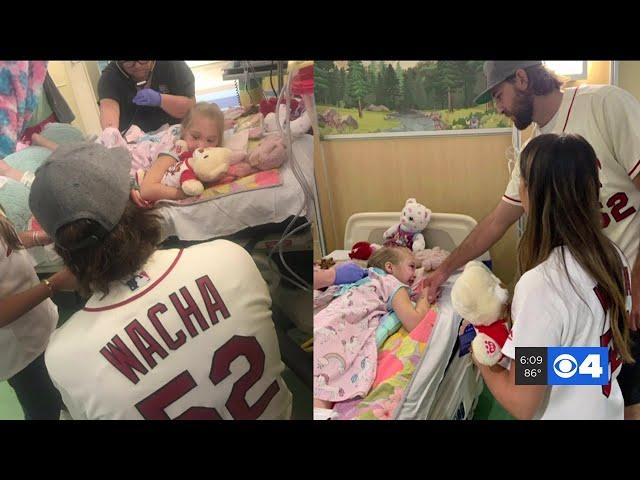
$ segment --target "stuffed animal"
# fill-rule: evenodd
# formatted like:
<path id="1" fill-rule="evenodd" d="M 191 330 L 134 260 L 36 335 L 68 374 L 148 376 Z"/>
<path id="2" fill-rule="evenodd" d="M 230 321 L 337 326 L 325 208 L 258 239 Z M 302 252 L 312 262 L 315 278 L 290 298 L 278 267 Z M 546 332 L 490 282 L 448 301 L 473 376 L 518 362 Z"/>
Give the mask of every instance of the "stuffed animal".
<path id="1" fill-rule="evenodd" d="M 332 267 L 336 264 L 332 257 L 327 257 L 329 258 L 322 258 L 319 263 L 320 269 L 326 270 Z"/>
<path id="2" fill-rule="evenodd" d="M 502 287 L 499 279 L 483 264 L 477 261 L 468 262 L 462 274 L 455 282 L 451 292 L 451 296 L 453 308 L 467 321 L 474 326 L 477 334 L 472 343 L 473 355 L 480 364 L 490 366 L 495 365 L 502 357 L 501 349 L 507 339 L 509 331 L 506 319 L 506 309 L 508 298 L 508 291 Z"/>
<path id="3" fill-rule="evenodd" d="M 448 251 L 444 250 L 439 247 L 435 247 L 432 249 L 428 249 L 415 252 L 414 256 L 419 263 L 424 269 L 426 271 L 433 271 L 437 269 L 450 254 Z"/>
<path id="4" fill-rule="evenodd" d="M 260 113 L 266 118 L 269 113 L 275 113 L 277 99 L 273 97 L 268 99 L 264 99 L 260 101 L 259 106 Z M 298 107 L 299 102 L 293 97 L 290 102 L 290 110 L 292 114 Z M 286 105 L 286 101 L 284 98 L 279 102 Z"/>
<path id="5" fill-rule="evenodd" d="M 356 260 L 360 260 L 367 261 L 372 254 L 382 246 L 376 244 L 363 241 L 354 244 L 351 251 L 348 255 L 351 259 Z"/>
<path id="6" fill-rule="evenodd" d="M 242 152 L 233 152 L 229 158 L 229 167 L 221 183 L 227 183 L 239 178 L 247 176 L 260 171 L 268 170 L 280 167 L 284 162 L 286 158 L 286 150 L 283 138 L 279 135 L 270 135 L 264 139 L 250 152 L 248 156 Z"/>
<path id="7" fill-rule="evenodd" d="M 252 151 L 250 153 L 248 157 L 248 163 L 253 167 L 260 170 L 267 170 L 280 167 L 286 158 L 286 149 L 283 138 L 279 135 L 269 135 L 259 143 L 257 147 Z"/>
<path id="8" fill-rule="evenodd" d="M 415 252 L 424 250 L 425 246 L 425 240 L 422 232 L 427 226 L 431 218 L 432 211 L 421 204 L 417 203 L 414 198 L 409 198 L 406 202 L 401 214 L 400 222 L 389 228 L 383 235 L 385 246 L 404 246 Z"/>
<path id="9" fill-rule="evenodd" d="M 312 124 L 311 119 L 307 111 L 305 111 L 295 120 L 291 121 L 291 133 L 293 137 L 298 137 L 306 133 L 311 128 Z M 264 128 L 265 132 L 279 132 L 278 126 L 276 124 L 276 120 L 275 113 L 269 113 L 264 120 Z M 280 123 L 286 132 L 285 124 L 286 114 L 286 105 L 280 105 L 279 112 Z"/>
<path id="10" fill-rule="evenodd" d="M 176 145 L 176 151 L 182 151 L 179 157 L 181 162 L 180 184 L 184 193 L 189 196 L 197 196 L 203 193 L 204 189 L 204 183 L 212 183 L 224 176 L 228 171 L 231 159 L 235 154 L 228 148 L 213 147 L 196 149 L 194 152 L 183 151 L 184 145 Z"/>

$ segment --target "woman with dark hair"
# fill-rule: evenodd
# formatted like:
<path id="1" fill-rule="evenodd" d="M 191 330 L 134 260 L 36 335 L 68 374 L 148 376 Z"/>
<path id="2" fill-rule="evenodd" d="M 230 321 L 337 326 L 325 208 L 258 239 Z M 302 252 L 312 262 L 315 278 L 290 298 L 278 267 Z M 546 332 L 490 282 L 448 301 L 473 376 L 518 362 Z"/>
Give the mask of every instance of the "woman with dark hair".
<path id="1" fill-rule="evenodd" d="M 138 209 L 129 199 L 131 157 L 125 148 L 107 148 L 93 142 L 59 146 L 38 170 L 30 192 L 30 207 L 38 222 L 55 242 L 55 248 L 77 279 L 81 293 L 90 296 L 83 310 L 76 313 L 53 334 L 45 353 L 45 362 L 50 375 L 72 417 L 78 419 L 285 419 L 291 416 L 291 394 L 281 377 L 283 369 L 274 325 L 271 316 L 269 291 L 252 258 L 242 247 L 225 240 L 217 240 L 181 249 L 157 249 L 162 234 L 159 220 L 152 211 Z"/>
<path id="2" fill-rule="evenodd" d="M 544 134 L 532 139 L 520 156 L 520 196 L 527 218 L 526 229 L 518 248 L 518 266 L 522 276 L 516 285 L 511 311 L 514 324 L 511 334 L 501 352 L 512 361 L 509 368 L 480 366 L 481 373 L 494 396 L 511 414 L 520 419 L 624 419 L 624 402 L 617 378 L 622 362 L 633 363 L 628 324 L 630 304 L 630 267 L 620 249 L 603 234 L 599 198 L 598 161 L 592 147 L 579 135 Z M 515 347 L 606 347 L 610 349 L 609 362 L 610 380 L 609 385 L 583 386 L 515 385 Z"/>

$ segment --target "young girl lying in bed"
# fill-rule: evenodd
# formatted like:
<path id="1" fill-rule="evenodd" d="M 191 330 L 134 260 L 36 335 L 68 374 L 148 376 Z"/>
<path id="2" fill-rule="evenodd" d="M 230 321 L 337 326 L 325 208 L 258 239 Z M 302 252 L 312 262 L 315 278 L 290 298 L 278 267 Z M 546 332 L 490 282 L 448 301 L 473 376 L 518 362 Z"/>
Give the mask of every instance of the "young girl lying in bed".
<path id="1" fill-rule="evenodd" d="M 184 117 L 181 127 L 181 134 L 179 138 L 175 135 L 172 136 L 173 128 L 165 134 L 159 144 L 142 146 L 146 155 L 157 150 L 151 147 L 167 147 L 162 150 L 146 172 L 140 186 L 140 190 L 132 190 L 131 198 L 139 207 L 148 208 L 152 206 L 153 202 L 163 199 L 179 200 L 187 197 L 180 188 L 179 177 L 179 152 L 175 146 L 175 141 L 180 139 L 186 142 L 188 151 L 193 151 L 199 148 L 216 147 L 221 145 L 224 135 L 225 121 L 223 113 L 217 105 L 204 102 L 199 102 Z M 138 144 L 127 145 L 125 139 L 115 130 L 115 139 L 97 139 L 101 143 L 106 142 L 106 147 L 125 146 L 130 152 L 135 158 L 136 150 L 142 147 Z M 35 134 L 32 139 L 34 144 L 55 150 L 58 145 L 41 135 Z M 6 175 L 19 180 L 25 172 L 15 172 L 10 175 Z"/>
<path id="2" fill-rule="evenodd" d="M 425 297 L 421 295 L 414 308 L 409 296 L 409 287 L 415 280 L 415 261 L 411 251 L 403 247 L 384 247 L 374 253 L 368 261 L 369 275 L 358 282 L 342 287 L 344 292 L 314 317 L 314 407 L 331 408 L 335 402 L 347 400 L 359 396 L 364 396 L 368 393 L 375 378 L 377 355 L 375 333 L 381 318 L 390 311 L 394 310 L 406 331 L 412 331 L 424 317 L 429 307 Z"/>
<path id="3" fill-rule="evenodd" d="M 132 190 L 132 199 L 140 207 L 149 207 L 156 201 L 164 199 L 177 200 L 187 198 L 180 186 L 180 167 L 179 152 L 175 149 L 160 153 L 150 169 L 146 171 L 140 185 L 140 190 Z M 199 102 L 183 118 L 181 139 L 187 143 L 187 151 L 193 151 L 200 148 L 217 147 L 221 145 L 224 137 L 224 115 L 217 105 L 204 102 Z"/>

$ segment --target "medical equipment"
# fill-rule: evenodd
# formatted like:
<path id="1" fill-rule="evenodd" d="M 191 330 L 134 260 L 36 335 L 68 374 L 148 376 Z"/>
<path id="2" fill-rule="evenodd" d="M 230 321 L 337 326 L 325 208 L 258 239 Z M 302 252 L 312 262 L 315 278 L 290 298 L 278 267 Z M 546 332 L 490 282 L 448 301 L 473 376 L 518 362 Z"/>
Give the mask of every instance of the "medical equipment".
<path id="1" fill-rule="evenodd" d="M 289 62 L 288 70 L 289 76 L 278 97 L 276 105 L 280 105 L 281 98 L 285 95 L 286 103 L 284 125 L 280 123 L 280 115 L 276 114 L 276 124 L 280 133 L 284 136 L 286 142 L 290 165 L 293 173 L 305 194 L 305 203 L 286 228 L 280 241 L 270 250 L 269 257 L 270 259 L 278 248 L 279 257 L 284 267 L 294 278 L 283 276 L 289 282 L 305 291 L 311 291 L 311 285 L 294 272 L 287 264 L 283 255 L 282 247 L 285 240 L 300 230 L 311 226 L 310 220 L 292 230 L 295 219 L 306 209 L 307 215 L 311 213 L 311 208 L 315 209 L 315 199 L 308 183 L 296 160 L 292 147 L 292 140 L 290 122 L 291 88 L 294 77 L 304 69 L 313 68 L 313 62 Z M 315 116 L 315 106 L 313 102 L 313 95 L 308 93 L 302 96 L 307 107 L 305 114 L 311 115 L 312 123 Z M 280 111 L 277 108 L 276 113 Z"/>

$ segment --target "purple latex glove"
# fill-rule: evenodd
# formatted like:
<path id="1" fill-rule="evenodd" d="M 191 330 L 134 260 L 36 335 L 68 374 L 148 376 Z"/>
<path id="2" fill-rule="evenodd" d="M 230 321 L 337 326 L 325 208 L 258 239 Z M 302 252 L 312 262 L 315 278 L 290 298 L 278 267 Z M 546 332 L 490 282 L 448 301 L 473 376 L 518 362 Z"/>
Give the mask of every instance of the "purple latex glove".
<path id="1" fill-rule="evenodd" d="M 336 275 L 335 284 L 337 285 L 351 283 L 355 282 L 367 276 L 369 272 L 356 264 L 352 262 L 347 262 L 336 265 L 335 269 Z"/>
<path id="2" fill-rule="evenodd" d="M 147 88 L 139 91 L 133 99 L 133 103 L 143 106 L 148 106 L 157 107 L 161 105 L 161 94 L 153 89 Z"/>

